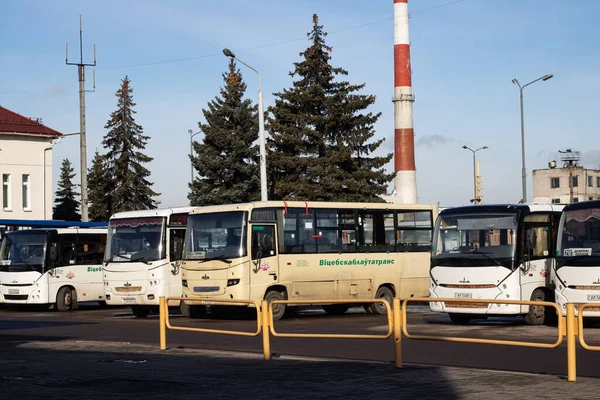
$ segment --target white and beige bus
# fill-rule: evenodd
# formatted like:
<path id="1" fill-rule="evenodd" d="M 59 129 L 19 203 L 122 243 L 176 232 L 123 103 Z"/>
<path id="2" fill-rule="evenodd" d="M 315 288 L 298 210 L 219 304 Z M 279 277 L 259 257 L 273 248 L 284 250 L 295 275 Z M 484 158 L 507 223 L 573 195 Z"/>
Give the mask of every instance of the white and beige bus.
<path id="1" fill-rule="evenodd" d="M 40 228 L 7 232 L 4 236 L 0 250 L 0 302 L 16 305 L 54 305 L 58 311 L 67 311 L 77 309 L 79 302 L 94 302 L 105 303 L 102 276 L 102 261 L 106 240 L 107 228 Z"/>
<path id="2" fill-rule="evenodd" d="M 468 300 L 475 299 L 554 301 L 555 273 L 555 255 L 557 229 L 563 205 L 502 204 L 468 206 L 445 209 L 439 213 L 434 232 L 434 243 L 431 265 L 430 307 L 432 311 L 448 313 L 453 323 L 466 324 L 473 320 L 492 316 L 523 315 L 527 324 L 538 325 L 548 322 L 556 317 L 555 309 L 550 307 L 472 302 Z M 435 301 L 436 298 L 449 298 L 457 300 L 447 302 Z"/>
<path id="3" fill-rule="evenodd" d="M 575 303 L 576 313 L 581 304 L 592 303 L 599 303 L 584 309 L 584 317 L 600 317 L 600 201 L 596 200 L 570 204 L 566 206 L 563 211 L 560 222 L 556 256 L 557 260 L 556 275 L 557 280 L 556 291 L 556 301 L 564 314 L 566 314 L 566 303 Z"/>
<path id="4" fill-rule="evenodd" d="M 180 261 L 183 248 L 188 214 L 194 207 L 178 207 L 158 209 L 131 211 L 114 214 L 109 220 L 107 244 L 104 260 L 104 289 L 107 305 L 130 305 L 135 317 L 146 317 L 153 309 L 158 311 L 159 297 L 181 297 Z M 178 301 L 168 305 L 179 306 Z"/>
<path id="5" fill-rule="evenodd" d="M 183 297 L 214 299 L 274 300 L 385 299 L 391 303 L 393 297 L 427 296 L 428 290 L 432 226 L 437 211 L 433 205 L 408 205 L 385 203 L 300 202 L 269 201 L 198 208 L 189 214 L 182 272 Z M 202 302 L 184 301 L 181 308 L 185 316 L 197 317 L 203 309 Z M 350 307 L 345 304 L 330 304 L 323 307 L 330 314 L 342 314 Z M 386 313 L 386 308 L 378 302 L 367 308 L 375 313 Z M 274 306 L 274 319 L 284 316 L 285 306 Z"/>

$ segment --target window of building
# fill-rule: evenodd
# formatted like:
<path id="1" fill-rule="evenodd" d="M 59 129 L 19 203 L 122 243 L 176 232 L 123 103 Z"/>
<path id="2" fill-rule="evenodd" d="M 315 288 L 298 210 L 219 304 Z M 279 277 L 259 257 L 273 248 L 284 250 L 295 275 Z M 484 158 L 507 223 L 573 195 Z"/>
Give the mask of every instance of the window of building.
<path id="1" fill-rule="evenodd" d="M 22 177 L 22 204 L 23 210 L 29 210 L 31 209 L 30 204 L 30 175 L 28 174 L 23 174 Z"/>
<path id="2" fill-rule="evenodd" d="M 579 201 L 578 197 L 574 197 L 573 200 L 574 203 L 579 202 Z"/>
<path id="3" fill-rule="evenodd" d="M 9 210 L 11 209 L 11 205 L 10 200 L 11 200 L 10 191 L 10 174 L 3 174 L 3 206 L 4 210 Z"/>
<path id="4" fill-rule="evenodd" d="M 600 187 L 600 177 L 597 177 L 597 187 Z"/>
<path id="5" fill-rule="evenodd" d="M 573 176 L 572 179 L 572 187 L 578 187 L 578 176 Z"/>
<path id="6" fill-rule="evenodd" d="M 560 204 L 560 200 L 559 198 L 555 198 L 551 200 L 552 204 Z"/>
<path id="7" fill-rule="evenodd" d="M 592 176 L 588 176 L 588 187 L 593 187 L 593 178 Z"/>
<path id="8" fill-rule="evenodd" d="M 589 195 L 588 200 L 592 201 L 590 200 L 593 200 L 593 196 L 590 196 Z"/>
<path id="9" fill-rule="evenodd" d="M 551 188 L 559 188 L 560 186 L 560 178 L 556 177 L 552 177 L 554 178 L 551 178 Z"/>

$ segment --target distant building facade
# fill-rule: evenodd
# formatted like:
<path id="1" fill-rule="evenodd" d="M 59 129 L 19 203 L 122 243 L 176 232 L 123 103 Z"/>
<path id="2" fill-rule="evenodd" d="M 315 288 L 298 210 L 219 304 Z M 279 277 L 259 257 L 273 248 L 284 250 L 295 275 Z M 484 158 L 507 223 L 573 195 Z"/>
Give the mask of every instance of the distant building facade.
<path id="1" fill-rule="evenodd" d="M 31 119 L 0 106 L 0 175 L 2 187 L 0 210 L 0 218 L 7 219 L 52 219 L 52 140 L 62 137 L 61 133 L 43 125 L 39 119 Z"/>
<path id="2" fill-rule="evenodd" d="M 569 154 L 576 154 L 573 159 L 567 158 L 562 168 L 556 168 L 556 162 L 550 162 L 548 169 L 533 170 L 533 202 L 540 204 L 567 204 L 584 201 L 600 199 L 600 170 L 594 169 L 586 169 L 578 164 L 579 159 L 578 152 L 573 152 L 569 151 Z"/>

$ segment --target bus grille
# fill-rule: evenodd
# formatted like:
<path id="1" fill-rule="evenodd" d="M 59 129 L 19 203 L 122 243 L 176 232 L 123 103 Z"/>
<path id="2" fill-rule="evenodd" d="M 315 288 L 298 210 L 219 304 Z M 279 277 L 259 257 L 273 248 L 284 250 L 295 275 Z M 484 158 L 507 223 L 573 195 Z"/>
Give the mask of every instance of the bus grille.
<path id="1" fill-rule="evenodd" d="M 28 299 L 28 295 L 4 295 L 4 297 L 6 300 L 10 300 L 23 301 Z"/>
<path id="2" fill-rule="evenodd" d="M 496 285 L 492 284 L 441 284 L 440 286 L 448 288 L 464 289 L 473 288 L 477 289 L 488 288 L 496 288 Z"/>
<path id="3" fill-rule="evenodd" d="M 488 308 L 489 304 L 490 303 L 482 303 L 468 302 L 448 301 L 450 302 L 445 302 L 445 306 L 447 307 L 456 308 Z"/>
<path id="4" fill-rule="evenodd" d="M 129 286 L 127 287 L 115 287 L 115 291 L 118 292 L 134 292 L 141 291 L 143 287 L 139 286 Z"/>
<path id="5" fill-rule="evenodd" d="M 583 311 L 584 313 L 587 311 L 600 311 L 600 306 L 588 306 L 590 307 L 586 307 Z M 580 309 L 583 304 L 587 304 L 585 303 L 574 303 L 575 309 L 578 310 Z"/>
<path id="6" fill-rule="evenodd" d="M 574 286 L 569 286 L 568 285 L 569 289 L 582 290 L 600 290 L 600 286 L 590 286 L 572 285 Z"/>

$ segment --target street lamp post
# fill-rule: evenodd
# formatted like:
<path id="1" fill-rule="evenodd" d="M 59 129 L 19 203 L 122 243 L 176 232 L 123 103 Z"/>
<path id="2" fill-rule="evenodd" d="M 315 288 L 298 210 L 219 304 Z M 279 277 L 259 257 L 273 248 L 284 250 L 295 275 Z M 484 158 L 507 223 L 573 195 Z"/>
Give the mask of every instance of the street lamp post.
<path id="1" fill-rule="evenodd" d="M 524 88 L 540 80 L 546 81 L 552 78 L 554 76 L 551 74 L 547 74 L 528 83 L 522 86 L 517 79 L 513 79 L 511 83 L 518 85 L 520 90 L 520 108 L 521 130 L 522 161 L 522 198 L 521 202 L 525 204 L 527 200 L 526 187 L 526 177 L 525 154 L 524 125 L 523 92 Z"/>
<path id="2" fill-rule="evenodd" d="M 259 125 L 259 138 L 260 160 L 260 172 L 261 194 L 261 201 L 268 201 L 267 192 L 266 165 L 265 133 L 264 135 L 264 122 L 263 99 L 260 76 L 257 70 L 236 57 L 235 54 L 226 48 L 223 52 L 225 56 L 235 59 L 258 74 L 258 103 Z"/>
<path id="3" fill-rule="evenodd" d="M 193 137 L 197 135 L 198 134 L 202 133 L 202 131 L 199 131 L 195 133 L 190 129 L 189 128 L 188 133 L 190 136 L 190 153 L 191 173 L 191 178 L 190 183 L 193 183 L 193 173 L 194 169 L 192 160 L 193 152 Z"/>
<path id="4" fill-rule="evenodd" d="M 463 149 L 466 149 L 472 152 L 473 156 L 473 204 L 478 204 L 479 198 L 478 200 L 477 193 L 477 186 L 476 167 L 476 152 L 480 150 L 484 150 L 489 148 L 486 146 L 484 146 L 474 150 L 469 147 L 465 145 L 462 145 Z"/>

